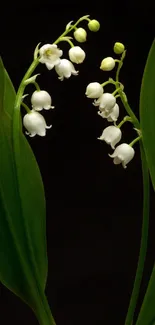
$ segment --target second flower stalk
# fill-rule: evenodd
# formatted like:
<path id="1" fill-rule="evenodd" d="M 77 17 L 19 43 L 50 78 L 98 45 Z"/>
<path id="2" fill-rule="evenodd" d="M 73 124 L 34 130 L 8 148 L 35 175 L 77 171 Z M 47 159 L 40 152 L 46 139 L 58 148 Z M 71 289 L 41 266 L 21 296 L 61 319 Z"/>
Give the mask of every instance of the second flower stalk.
<path id="1" fill-rule="evenodd" d="M 123 60 L 125 56 L 125 48 L 122 43 L 116 42 L 113 48 L 115 54 L 122 54 L 121 59 L 113 59 L 112 57 L 108 57 L 102 60 L 100 67 L 101 70 L 106 71 L 110 71 L 114 68 L 116 63 L 118 62 L 118 66 L 116 74 L 116 81 L 110 78 L 110 79 L 102 84 L 96 82 L 92 82 L 86 87 L 86 91 L 85 93 L 88 98 L 94 99 L 93 105 L 99 107 L 98 113 L 102 118 L 107 119 L 108 122 L 112 122 L 115 124 L 105 128 L 102 133 L 100 137 L 97 138 L 100 140 L 104 140 L 107 144 L 111 145 L 111 148 L 115 150 L 112 155 L 108 155 L 115 160 L 113 160 L 114 164 L 118 164 L 122 163 L 122 167 L 126 168 L 127 163 L 134 157 L 135 153 L 133 146 L 135 143 L 141 139 L 140 130 L 136 130 L 139 136 L 133 140 L 130 144 L 123 143 L 115 148 L 115 145 L 119 143 L 122 137 L 121 126 L 127 121 L 133 122 L 131 117 L 127 116 L 116 126 L 116 122 L 119 116 L 119 106 L 116 102 L 116 98 L 120 96 L 120 91 L 126 99 L 126 95 L 123 91 L 124 86 L 118 81 L 119 72 L 121 67 L 123 63 Z M 112 94 L 108 93 L 104 93 L 103 85 L 111 84 L 115 85 L 116 89 Z"/>

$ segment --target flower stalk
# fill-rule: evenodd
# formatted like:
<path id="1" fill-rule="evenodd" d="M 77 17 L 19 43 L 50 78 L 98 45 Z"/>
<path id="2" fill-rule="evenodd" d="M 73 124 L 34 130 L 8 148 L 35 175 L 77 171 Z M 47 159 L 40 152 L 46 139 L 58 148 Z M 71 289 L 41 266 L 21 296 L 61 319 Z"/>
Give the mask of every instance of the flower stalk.
<path id="1" fill-rule="evenodd" d="M 15 106 L 15 111 L 16 109 L 18 110 L 20 109 L 21 101 L 21 99 L 23 95 L 26 85 L 23 83 L 27 80 L 26 79 L 30 78 L 32 74 L 39 64 L 39 57 L 37 56 L 38 52 L 38 48 L 40 44 L 41 43 L 39 43 L 36 48 L 34 52 L 34 59 L 32 63 L 28 69 L 21 82 L 18 89 L 16 97 Z M 63 38 L 64 37 L 74 29 L 81 21 L 86 20 L 89 16 L 90 15 L 85 15 L 77 20 L 77 21 L 74 25 L 70 25 L 70 27 L 66 30 L 57 38 L 53 44 L 58 44 Z M 69 41 L 68 39 L 67 41 Z M 73 43 L 72 44 L 73 46 Z"/>
<path id="2" fill-rule="evenodd" d="M 130 144 L 132 147 L 136 142 L 140 140 L 140 148 L 142 168 L 143 186 L 143 214 L 142 227 L 141 238 L 140 249 L 135 279 L 131 296 L 127 313 L 125 321 L 125 325 L 129 325 L 133 324 L 133 321 L 135 310 L 137 303 L 141 284 L 143 273 L 146 255 L 147 249 L 148 229 L 149 223 L 149 197 L 150 193 L 149 182 L 149 173 L 143 146 L 141 139 L 142 139 L 142 135 L 133 140 Z M 125 108 L 132 121 L 133 124 L 136 129 L 140 130 L 140 123 L 127 101 L 122 90 L 119 88 L 118 93 Z M 119 62 L 116 74 L 116 82 L 120 82 L 119 81 L 119 75 L 125 56 L 126 52 L 125 50 L 122 54 L 120 62 Z M 119 87 L 116 83 L 116 90 Z"/>
<path id="3" fill-rule="evenodd" d="M 144 267 L 147 250 L 148 229 L 149 227 L 149 208 L 150 194 L 149 173 L 146 159 L 143 146 L 141 140 L 140 143 L 140 149 L 142 166 L 143 186 L 143 216 L 142 223 L 141 238 L 140 249 L 137 267 L 136 274 L 135 278 L 132 292 L 126 317 L 125 321 L 125 325 L 131 325 L 133 322 L 134 314 L 137 303 L 138 298 L 143 274 Z"/>

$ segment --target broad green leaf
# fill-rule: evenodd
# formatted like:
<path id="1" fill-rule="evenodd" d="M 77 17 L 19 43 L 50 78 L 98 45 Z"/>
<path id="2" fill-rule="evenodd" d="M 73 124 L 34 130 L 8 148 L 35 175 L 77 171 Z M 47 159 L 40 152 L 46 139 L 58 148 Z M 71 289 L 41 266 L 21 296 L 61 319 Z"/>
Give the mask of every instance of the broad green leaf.
<path id="1" fill-rule="evenodd" d="M 155 191 L 155 42 L 154 40 L 149 53 L 144 71 L 141 88 L 140 101 L 140 121 L 144 148 L 152 182 Z M 137 320 L 136 325 L 155 325 L 155 269 L 154 267 L 148 284 L 148 285 L 140 311 Z"/>
<path id="2" fill-rule="evenodd" d="M 14 114 L 15 92 L 9 77 L 3 65 L 2 61 L 0 61 L 0 280 L 4 285 L 28 304 L 32 308 L 41 324 L 53 324 L 48 304 L 44 293 L 47 275 L 46 229 L 45 222 L 46 215 L 44 189 L 39 168 L 33 153 L 22 131 L 20 113 Z"/>
<path id="3" fill-rule="evenodd" d="M 143 76 L 141 88 L 140 99 L 140 121 L 143 139 L 143 143 L 147 161 L 153 186 L 155 191 L 155 40 L 154 40 L 148 56 Z"/>

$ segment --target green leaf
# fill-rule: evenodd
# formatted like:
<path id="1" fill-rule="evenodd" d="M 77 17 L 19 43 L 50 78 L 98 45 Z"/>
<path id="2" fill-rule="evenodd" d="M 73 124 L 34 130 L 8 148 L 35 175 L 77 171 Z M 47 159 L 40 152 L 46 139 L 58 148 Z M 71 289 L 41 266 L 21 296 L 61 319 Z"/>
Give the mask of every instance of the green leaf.
<path id="1" fill-rule="evenodd" d="M 147 60 L 142 81 L 140 97 L 140 120 L 142 135 L 143 144 L 148 166 L 150 173 L 152 183 L 155 191 L 155 41 L 153 41 Z M 155 324 L 155 269 L 154 267 L 148 284 L 148 285 L 141 308 L 137 320 L 136 325 L 151 325 Z"/>
<path id="2" fill-rule="evenodd" d="M 0 61 L 0 281 L 9 289 L 30 306 L 41 324 L 54 324 L 50 310 L 44 293 L 47 276 L 47 262 L 46 239 L 46 226 L 45 222 L 46 218 L 45 200 L 44 189 L 39 168 L 34 155 L 22 131 L 20 112 L 15 112 L 14 104 L 16 95 L 13 86 L 1 60 Z"/>
<path id="3" fill-rule="evenodd" d="M 154 325 L 155 323 L 155 268 L 154 266 L 150 279 L 145 296 L 140 310 L 136 324 L 137 325 Z"/>
<path id="4" fill-rule="evenodd" d="M 140 122 L 143 140 L 144 149 L 146 156 L 147 161 L 154 190 L 155 190 L 155 41 L 153 41 L 153 43 L 149 53 L 144 71 L 141 88 L 140 99 Z"/>

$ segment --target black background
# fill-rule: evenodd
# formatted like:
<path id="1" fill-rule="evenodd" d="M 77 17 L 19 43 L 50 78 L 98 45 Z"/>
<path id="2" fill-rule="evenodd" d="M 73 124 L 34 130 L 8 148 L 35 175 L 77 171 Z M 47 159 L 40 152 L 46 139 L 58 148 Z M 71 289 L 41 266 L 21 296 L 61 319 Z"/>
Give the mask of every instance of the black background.
<path id="1" fill-rule="evenodd" d="M 100 21 L 101 27 L 98 33 L 88 32 L 87 42 L 79 45 L 86 51 L 86 59 L 84 63 L 75 67 L 79 70 L 79 76 L 60 82 L 54 70 L 49 71 L 41 64 L 36 71 L 42 73 L 38 80 L 41 88 L 46 90 L 51 94 L 55 110 L 42 112 L 48 124 L 53 124 L 52 130 L 48 130 L 45 138 L 37 137 L 28 139 L 34 151 L 40 168 L 44 183 L 47 202 L 47 232 L 49 267 L 47 287 L 46 292 L 51 309 L 56 321 L 57 325 L 84 324 L 106 325 L 123 324 L 127 310 L 135 274 L 139 249 L 142 215 L 142 183 L 141 166 L 138 143 L 135 147 L 136 154 L 125 171 L 120 165 L 115 167 L 108 153 L 112 152 L 111 147 L 96 139 L 108 123 L 97 115 L 96 109 L 85 95 L 86 86 L 93 81 L 103 82 L 109 78 L 113 73 L 102 72 L 99 68 L 101 60 L 107 56 L 113 56 L 113 44 L 117 41 L 123 42 L 127 50 L 127 54 L 121 74 L 121 80 L 124 85 L 131 106 L 138 117 L 139 95 L 142 75 L 149 49 L 154 38 L 155 25 L 154 20 L 154 9 L 152 5 L 129 1 L 116 3 L 108 2 L 104 3 L 64 3 L 48 1 L 40 3 L 30 3 L 9 4 L 1 10 L 0 51 L 4 64 L 17 90 L 21 79 L 32 61 L 34 47 L 40 42 L 44 43 L 52 43 L 64 30 L 67 23 L 72 20 L 76 21 L 80 17 L 86 14 Z M 11 319 L 17 325 L 38 324 L 31 310 L 18 298 L 1 285 L 0 290 L 0 323 L 8 325 Z M 146 264 L 138 307 L 139 308 L 154 261 L 154 231 L 155 227 L 154 214 L 154 195 L 151 187 L 151 201 L 149 238 Z M 123 128 L 123 141 L 130 142 L 137 135 L 127 123 Z M 64 56 L 67 57 L 68 45 L 60 42 L 60 46 L 64 51 Z M 120 120 L 126 113 L 121 105 Z M 86 23 L 82 23 L 82 27 L 86 28 Z"/>

